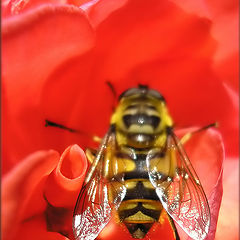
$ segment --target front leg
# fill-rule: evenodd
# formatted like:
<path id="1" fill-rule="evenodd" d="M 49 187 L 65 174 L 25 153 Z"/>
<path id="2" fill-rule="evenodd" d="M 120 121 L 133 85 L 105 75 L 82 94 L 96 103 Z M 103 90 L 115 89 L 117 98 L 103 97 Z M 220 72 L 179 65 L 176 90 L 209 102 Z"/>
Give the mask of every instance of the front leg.
<path id="1" fill-rule="evenodd" d="M 195 131 L 186 133 L 180 140 L 180 142 L 183 146 L 188 140 L 192 139 L 191 138 L 194 134 L 207 129 L 211 127 L 218 127 L 218 122 L 217 122 L 210 124 L 196 130 Z"/>

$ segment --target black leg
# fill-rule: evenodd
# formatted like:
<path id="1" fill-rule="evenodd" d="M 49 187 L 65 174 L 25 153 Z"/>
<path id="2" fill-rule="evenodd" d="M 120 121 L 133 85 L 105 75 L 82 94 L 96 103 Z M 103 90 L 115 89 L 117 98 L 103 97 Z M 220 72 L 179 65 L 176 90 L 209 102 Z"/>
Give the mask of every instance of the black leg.
<path id="1" fill-rule="evenodd" d="M 47 127 L 51 126 L 49 127 L 55 127 L 60 128 L 66 130 L 70 132 L 78 132 L 80 131 L 70 128 L 69 128 L 61 124 L 56 123 L 48 120 L 46 118 L 45 122 L 45 126 Z"/>
<path id="2" fill-rule="evenodd" d="M 115 89 L 113 85 L 110 81 L 107 81 L 105 82 L 110 89 L 113 95 L 114 99 L 118 98 L 117 97 L 117 94 Z"/>

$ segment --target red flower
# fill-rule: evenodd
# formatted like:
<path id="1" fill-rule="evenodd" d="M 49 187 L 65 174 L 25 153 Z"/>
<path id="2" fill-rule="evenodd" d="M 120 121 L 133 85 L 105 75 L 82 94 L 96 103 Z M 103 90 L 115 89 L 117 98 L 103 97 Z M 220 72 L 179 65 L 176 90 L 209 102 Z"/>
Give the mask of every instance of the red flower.
<path id="1" fill-rule="evenodd" d="M 193 3 L 185 1 L 163 1 L 151 0 L 147 2 L 142 0 L 96 1 L 69 1 L 41 0 L 35 1 L 3 0 L 2 5 L 3 18 L 2 25 L 2 54 L 3 58 L 2 77 L 2 104 L 3 173 L 9 173 L 17 184 L 16 174 L 9 172 L 15 165 L 18 169 L 21 160 L 31 153 L 40 149 L 55 149 L 61 153 L 69 145 L 77 143 L 83 148 L 94 146 L 89 135 L 103 136 L 108 127 L 113 101 L 113 97 L 105 82 L 110 81 L 115 87 L 118 94 L 130 87 L 143 83 L 160 91 L 167 100 L 169 108 L 177 127 L 202 126 L 218 121 L 220 125 L 219 130 L 222 134 L 228 157 L 225 166 L 236 166 L 236 160 L 230 161 L 229 156 L 236 157 L 238 142 L 238 81 L 238 47 L 236 29 L 239 4 L 234 1 L 197 1 Z M 70 133 L 60 129 L 43 127 L 45 118 L 79 130 L 81 134 Z M 230 171 L 225 173 L 226 185 L 226 205 L 229 200 L 229 182 L 235 184 L 235 180 L 227 179 L 235 176 Z M 39 196 L 42 202 L 39 206 L 43 212 L 46 206 L 46 200 Z M 226 224 L 226 213 L 223 209 L 223 217 L 220 223 Z M 233 208 L 239 202 L 231 197 Z M 225 232 L 220 232 L 219 239 L 228 232 L 225 228 Z M 49 164 L 49 172 L 56 167 Z M 216 184 L 217 176 L 210 187 Z M 220 164 L 216 175 L 220 173 Z M 237 237 L 237 232 L 233 238 Z"/>

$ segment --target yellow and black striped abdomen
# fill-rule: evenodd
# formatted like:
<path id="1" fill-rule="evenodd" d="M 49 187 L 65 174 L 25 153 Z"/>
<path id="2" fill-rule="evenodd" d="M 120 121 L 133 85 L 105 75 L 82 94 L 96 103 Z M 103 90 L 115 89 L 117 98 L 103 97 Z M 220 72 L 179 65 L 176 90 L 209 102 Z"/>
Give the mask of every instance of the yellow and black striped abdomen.
<path id="1" fill-rule="evenodd" d="M 164 211 L 161 203 L 156 193 L 154 188 L 149 180 L 149 177 L 146 164 L 147 151 L 142 151 L 142 153 L 135 154 L 135 160 L 126 154 L 121 153 L 117 154 L 118 158 L 117 161 L 121 167 L 120 171 L 124 171 L 124 183 L 126 187 L 127 191 L 125 196 L 118 210 L 118 213 L 120 221 L 125 224 L 133 238 L 142 239 L 152 226 L 155 222 L 159 222 L 162 211 Z M 159 156 L 155 160 L 160 161 Z M 162 158 L 163 163 L 165 158 Z"/>
<path id="2" fill-rule="evenodd" d="M 126 196 L 120 206 L 118 210 L 119 217 L 121 221 L 125 224 L 129 231 L 132 236 L 139 239 L 143 238 L 152 226 L 154 223 L 158 221 L 162 210 L 162 206 L 157 197 L 154 193 L 154 189 L 147 187 L 151 184 L 149 181 L 141 179 L 133 179 L 126 182 L 127 192 Z"/>

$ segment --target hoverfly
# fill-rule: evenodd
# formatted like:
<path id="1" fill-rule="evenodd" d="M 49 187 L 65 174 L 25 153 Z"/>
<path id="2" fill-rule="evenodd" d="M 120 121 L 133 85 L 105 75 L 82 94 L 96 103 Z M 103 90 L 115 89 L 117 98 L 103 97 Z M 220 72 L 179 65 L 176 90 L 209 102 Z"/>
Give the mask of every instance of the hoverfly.
<path id="1" fill-rule="evenodd" d="M 133 238 L 143 239 L 154 223 L 158 222 L 163 211 L 167 212 L 175 232 L 175 238 L 179 239 L 173 220 L 192 238 L 196 240 L 203 240 L 208 233 L 210 225 L 210 212 L 206 196 L 198 178 L 184 150 L 180 141 L 173 132 L 173 121 L 168 112 L 164 98 L 158 91 L 151 89 L 144 85 L 140 85 L 136 88 L 131 88 L 122 93 L 119 98 L 119 103 L 111 118 L 109 129 L 96 152 L 88 151 L 88 157 L 92 164 L 86 176 L 75 207 L 73 219 L 73 232 L 77 240 L 94 240 L 108 223 L 115 213 L 120 221 L 125 225 Z"/>

